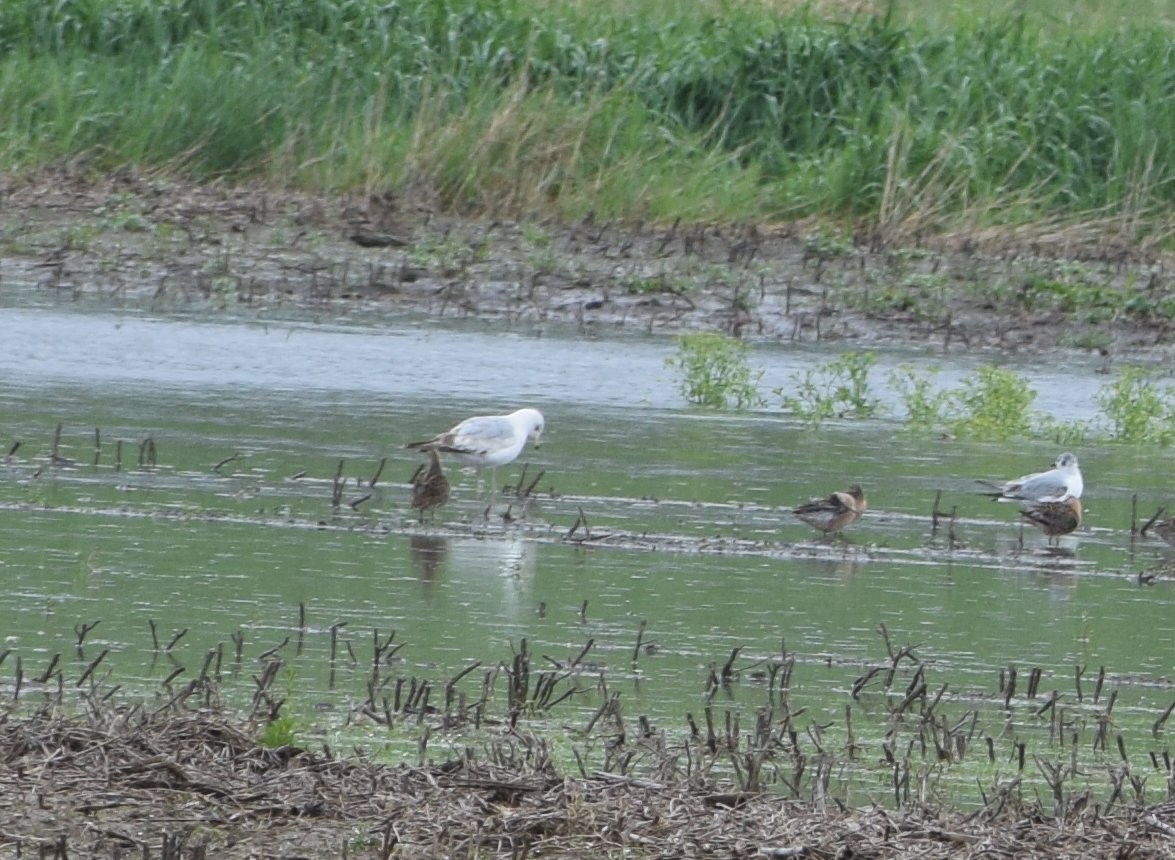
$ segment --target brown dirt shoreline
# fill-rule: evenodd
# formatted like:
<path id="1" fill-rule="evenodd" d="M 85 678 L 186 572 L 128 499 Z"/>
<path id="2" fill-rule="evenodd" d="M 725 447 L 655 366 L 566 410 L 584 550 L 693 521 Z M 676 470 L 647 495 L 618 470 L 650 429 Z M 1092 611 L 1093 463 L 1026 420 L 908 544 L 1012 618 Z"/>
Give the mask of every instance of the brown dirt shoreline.
<path id="1" fill-rule="evenodd" d="M 1161 360 L 1172 354 L 1175 300 L 1175 257 L 1077 229 L 976 233 L 889 246 L 868 235 L 840 236 L 811 224 L 651 226 L 587 220 L 574 224 L 477 220 L 439 214 L 426 202 L 388 194 L 331 198 L 269 189 L 182 185 L 129 173 L 92 183 L 67 174 L 0 179 L 0 283 L 64 301 L 92 298 L 170 308 L 265 312 L 327 306 L 345 313 L 413 313 L 530 330 L 559 325 L 586 332 L 718 330 L 754 339 L 843 342 L 856 348 L 899 344 L 941 350 L 1031 354 L 1047 352 Z"/>

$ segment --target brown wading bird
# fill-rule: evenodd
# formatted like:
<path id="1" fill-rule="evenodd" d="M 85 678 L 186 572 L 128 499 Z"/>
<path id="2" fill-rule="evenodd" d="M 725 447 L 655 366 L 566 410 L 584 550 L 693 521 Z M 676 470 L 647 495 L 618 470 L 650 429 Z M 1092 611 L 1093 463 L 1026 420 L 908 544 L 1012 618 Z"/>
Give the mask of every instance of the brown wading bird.
<path id="1" fill-rule="evenodd" d="M 1078 528 L 1082 520 L 1082 507 L 1079 499 L 1071 495 L 1061 501 L 1044 501 L 1027 504 L 1019 510 L 1019 514 L 1023 520 L 1037 526 L 1049 539 L 1049 544 L 1054 543 L 1060 536 L 1070 534 Z"/>
<path id="2" fill-rule="evenodd" d="M 862 515 L 868 509 L 865 494 L 859 485 L 853 484 L 846 492 L 835 492 L 823 499 L 815 499 L 794 509 L 792 514 L 825 534 L 833 534 L 838 533 Z"/>
<path id="3" fill-rule="evenodd" d="M 427 465 L 421 464 L 411 479 L 412 491 L 411 505 L 419 510 L 420 521 L 423 522 L 425 511 L 433 511 L 447 502 L 450 494 L 450 484 L 441 467 L 439 456 L 434 448 L 426 451 L 430 461 Z"/>

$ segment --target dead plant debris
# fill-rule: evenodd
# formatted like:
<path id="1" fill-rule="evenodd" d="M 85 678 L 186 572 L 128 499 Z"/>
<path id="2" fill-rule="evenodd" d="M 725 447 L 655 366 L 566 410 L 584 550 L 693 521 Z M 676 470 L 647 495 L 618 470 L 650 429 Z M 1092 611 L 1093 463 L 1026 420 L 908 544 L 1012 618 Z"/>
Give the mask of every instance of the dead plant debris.
<path id="1" fill-rule="evenodd" d="M 471 754 L 424 766 L 383 764 L 359 753 L 258 746 L 244 722 L 216 709 L 150 711 L 108 705 L 68 717 L 49 707 L 25 716 L 9 714 L 0 727 L 0 850 L 5 856 L 118 858 L 523 857 L 756 857 L 838 858 L 1167 858 L 1175 851 L 1175 802 L 1102 813 L 1095 804 L 1073 809 L 1060 820 L 1033 806 L 995 798 L 978 812 L 844 808 L 834 802 L 804 802 L 695 781 L 665 782 L 600 772 L 574 777 L 558 773 L 550 763 L 506 767 Z"/>

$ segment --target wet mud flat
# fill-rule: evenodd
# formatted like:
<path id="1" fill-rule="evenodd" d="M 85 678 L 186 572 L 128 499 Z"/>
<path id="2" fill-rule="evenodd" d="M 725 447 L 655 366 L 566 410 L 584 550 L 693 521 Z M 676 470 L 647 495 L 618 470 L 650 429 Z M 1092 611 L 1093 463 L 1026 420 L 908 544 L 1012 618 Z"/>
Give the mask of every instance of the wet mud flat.
<path id="1" fill-rule="evenodd" d="M 990 350 L 1031 354 L 1059 348 L 1112 355 L 1167 354 L 1172 347 L 1175 270 L 1170 253 L 1119 239 L 1112 225 L 972 232 L 934 237 L 883 235 L 876 230 L 831 232 L 816 225 L 656 225 L 585 218 L 573 223 L 457 217 L 442 213 L 429 199 L 390 193 L 327 198 L 263 188 L 182 185 L 129 173 L 98 180 L 72 172 L 0 177 L 0 278 L 60 302 L 90 299 L 144 303 L 159 309 L 259 310 L 328 307 L 334 312 L 418 313 L 533 330 L 548 325 L 574 326 L 585 332 L 624 329 L 652 332 L 714 329 L 746 337 L 858 344 L 922 344 L 944 351 Z"/>

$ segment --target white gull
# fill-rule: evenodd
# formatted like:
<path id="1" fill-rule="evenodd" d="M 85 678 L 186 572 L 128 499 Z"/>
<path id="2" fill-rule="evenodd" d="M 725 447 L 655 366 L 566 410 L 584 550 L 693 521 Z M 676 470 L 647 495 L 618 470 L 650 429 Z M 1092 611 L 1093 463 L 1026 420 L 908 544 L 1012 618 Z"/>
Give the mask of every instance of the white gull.
<path id="1" fill-rule="evenodd" d="M 1069 497 L 1080 499 L 1083 492 L 1083 478 L 1079 467 L 1077 458 L 1074 454 L 1066 452 L 1058 456 L 1051 470 L 1029 474 L 1002 484 L 980 481 L 992 487 L 993 491 L 984 493 L 999 501 L 1016 502 L 1063 502 Z"/>
<path id="2" fill-rule="evenodd" d="M 519 456 L 528 440 L 533 439 L 538 446 L 544 427 L 544 418 L 537 409 L 523 408 L 507 415 L 470 417 L 451 429 L 428 440 L 409 443 L 406 447 L 422 451 L 432 450 L 448 455 L 461 464 L 476 467 L 494 467 L 512 462 Z"/>

